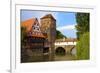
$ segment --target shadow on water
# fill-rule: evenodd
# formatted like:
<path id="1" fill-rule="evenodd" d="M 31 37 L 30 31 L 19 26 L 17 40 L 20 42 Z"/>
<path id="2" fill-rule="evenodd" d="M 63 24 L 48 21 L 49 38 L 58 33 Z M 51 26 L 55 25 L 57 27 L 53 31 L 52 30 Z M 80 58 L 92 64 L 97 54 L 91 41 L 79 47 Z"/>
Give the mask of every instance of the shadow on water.
<path id="1" fill-rule="evenodd" d="M 76 60 L 76 56 L 71 54 L 67 54 L 62 56 L 56 55 L 55 56 L 55 61 L 67 61 L 72 60 Z"/>
<path id="2" fill-rule="evenodd" d="M 35 56 L 27 57 L 27 61 L 26 59 L 22 61 L 22 63 L 29 62 L 43 62 L 50 61 L 49 56 L 50 55 L 44 55 L 40 56 Z"/>
<path id="3" fill-rule="evenodd" d="M 75 60 L 77 58 L 75 56 L 70 54 L 65 54 L 67 55 L 59 56 L 60 55 L 55 55 L 53 60 L 50 59 L 50 55 L 37 56 L 28 57 L 27 60 L 26 60 L 21 63 L 34 62 L 42 62 L 55 61 L 64 61 Z"/>

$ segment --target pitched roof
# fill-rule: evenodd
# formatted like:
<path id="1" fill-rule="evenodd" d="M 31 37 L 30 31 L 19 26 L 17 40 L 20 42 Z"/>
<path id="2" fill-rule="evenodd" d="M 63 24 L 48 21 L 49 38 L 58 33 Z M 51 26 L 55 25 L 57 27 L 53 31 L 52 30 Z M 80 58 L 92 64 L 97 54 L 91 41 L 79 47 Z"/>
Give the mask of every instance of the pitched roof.
<path id="1" fill-rule="evenodd" d="M 54 20 L 57 20 L 50 14 L 48 14 L 43 17 L 40 19 L 50 18 Z"/>
<path id="2" fill-rule="evenodd" d="M 76 42 L 78 40 L 75 38 L 68 38 L 64 39 L 57 39 L 56 42 Z"/>
<path id="3" fill-rule="evenodd" d="M 34 32 L 37 34 L 30 33 L 34 31 L 32 31 L 33 29 L 32 30 L 33 25 L 37 24 L 36 23 L 40 24 L 39 23 L 37 19 L 38 18 L 31 18 L 33 19 L 29 19 L 25 21 L 22 21 L 21 23 L 21 27 L 25 27 L 26 29 L 27 34 L 28 32 L 28 36 L 37 37 L 46 38 L 45 34 L 44 36 L 42 32 Z M 38 25 L 38 26 L 39 26 L 40 25 Z"/>
<path id="4" fill-rule="evenodd" d="M 35 18 L 32 18 L 21 22 L 21 27 L 25 27 L 27 32 L 29 32 L 31 29 L 33 25 L 34 23 L 35 25 Z"/>
<path id="5" fill-rule="evenodd" d="M 33 37 L 44 38 L 45 38 L 47 37 L 42 34 L 38 34 L 40 35 L 30 35 Z"/>
<path id="6" fill-rule="evenodd" d="M 70 39 L 65 39 L 66 42 L 76 42 L 78 40 L 75 38 L 68 38 Z"/>

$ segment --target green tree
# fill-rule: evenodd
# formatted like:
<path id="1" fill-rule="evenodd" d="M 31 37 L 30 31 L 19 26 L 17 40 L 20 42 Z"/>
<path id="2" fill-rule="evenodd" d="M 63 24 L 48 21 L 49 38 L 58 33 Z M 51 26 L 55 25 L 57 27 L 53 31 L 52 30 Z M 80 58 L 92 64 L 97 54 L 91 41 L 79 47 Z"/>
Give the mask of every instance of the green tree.
<path id="1" fill-rule="evenodd" d="M 80 59 L 78 60 L 83 59 L 89 59 L 89 50 L 90 46 L 89 48 L 90 45 L 89 40 L 90 42 L 89 33 L 90 32 L 88 32 L 84 33 L 84 34 L 80 36 L 80 40 L 78 41 L 76 46 L 77 50 L 77 59 Z"/>
<path id="2" fill-rule="evenodd" d="M 27 42 L 26 35 L 27 37 L 26 28 L 22 27 L 21 28 L 21 62 L 27 61 L 28 57 L 26 54 L 26 50 L 25 47 Z"/>
<path id="3" fill-rule="evenodd" d="M 26 28 L 22 27 L 21 28 L 21 43 L 24 44 L 26 39 L 25 39 L 27 35 L 26 30 Z"/>
<path id="4" fill-rule="evenodd" d="M 85 32 L 89 32 L 89 28 L 90 30 L 89 25 L 89 13 L 76 13 L 76 18 L 77 26 L 76 24 L 77 33 L 77 37 L 79 40 L 80 36 L 81 35 L 85 33 Z"/>
<path id="5" fill-rule="evenodd" d="M 87 13 L 76 13 L 76 18 L 77 26 L 76 24 L 77 34 L 76 32 L 78 40 L 76 47 L 77 51 L 77 59 L 89 59 L 89 50 L 90 46 L 89 48 L 90 45 L 89 38 L 89 34 L 90 26 L 89 28 L 90 24 L 89 26 L 90 22 L 89 24 L 90 19 L 89 16 L 91 14 Z"/>
<path id="6" fill-rule="evenodd" d="M 66 36 L 62 34 L 59 30 L 56 30 L 56 39 L 67 38 Z"/>

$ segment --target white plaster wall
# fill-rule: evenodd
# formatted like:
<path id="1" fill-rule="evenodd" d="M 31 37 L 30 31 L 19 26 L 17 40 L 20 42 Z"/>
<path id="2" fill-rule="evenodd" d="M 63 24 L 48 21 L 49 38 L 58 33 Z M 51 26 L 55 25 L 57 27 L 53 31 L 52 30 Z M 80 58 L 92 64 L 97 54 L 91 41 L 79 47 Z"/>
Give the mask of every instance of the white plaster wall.
<path id="1" fill-rule="evenodd" d="M 55 42 L 55 45 L 76 45 L 76 42 L 72 43 L 74 42 Z"/>

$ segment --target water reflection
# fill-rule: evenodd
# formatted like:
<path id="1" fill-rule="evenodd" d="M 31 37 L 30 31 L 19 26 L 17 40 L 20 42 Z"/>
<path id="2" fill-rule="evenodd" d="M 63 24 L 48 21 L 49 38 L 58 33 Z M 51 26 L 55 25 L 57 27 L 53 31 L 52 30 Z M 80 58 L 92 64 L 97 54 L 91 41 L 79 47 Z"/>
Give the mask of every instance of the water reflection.
<path id="1" fill-rule="evenodd" d="M 55 54 L 53 59 L 51 59 L 50 55 L 46 55 L 38 56 L 27 57 L 27 61 L 26 59 L 25 62 L 42 62 L 55 61 L 62 61 L 75 60 L 76 56 L 75 58 L 75 55 L 69 54 L 67 54 L 63 56 L 56 55 Z"/>

